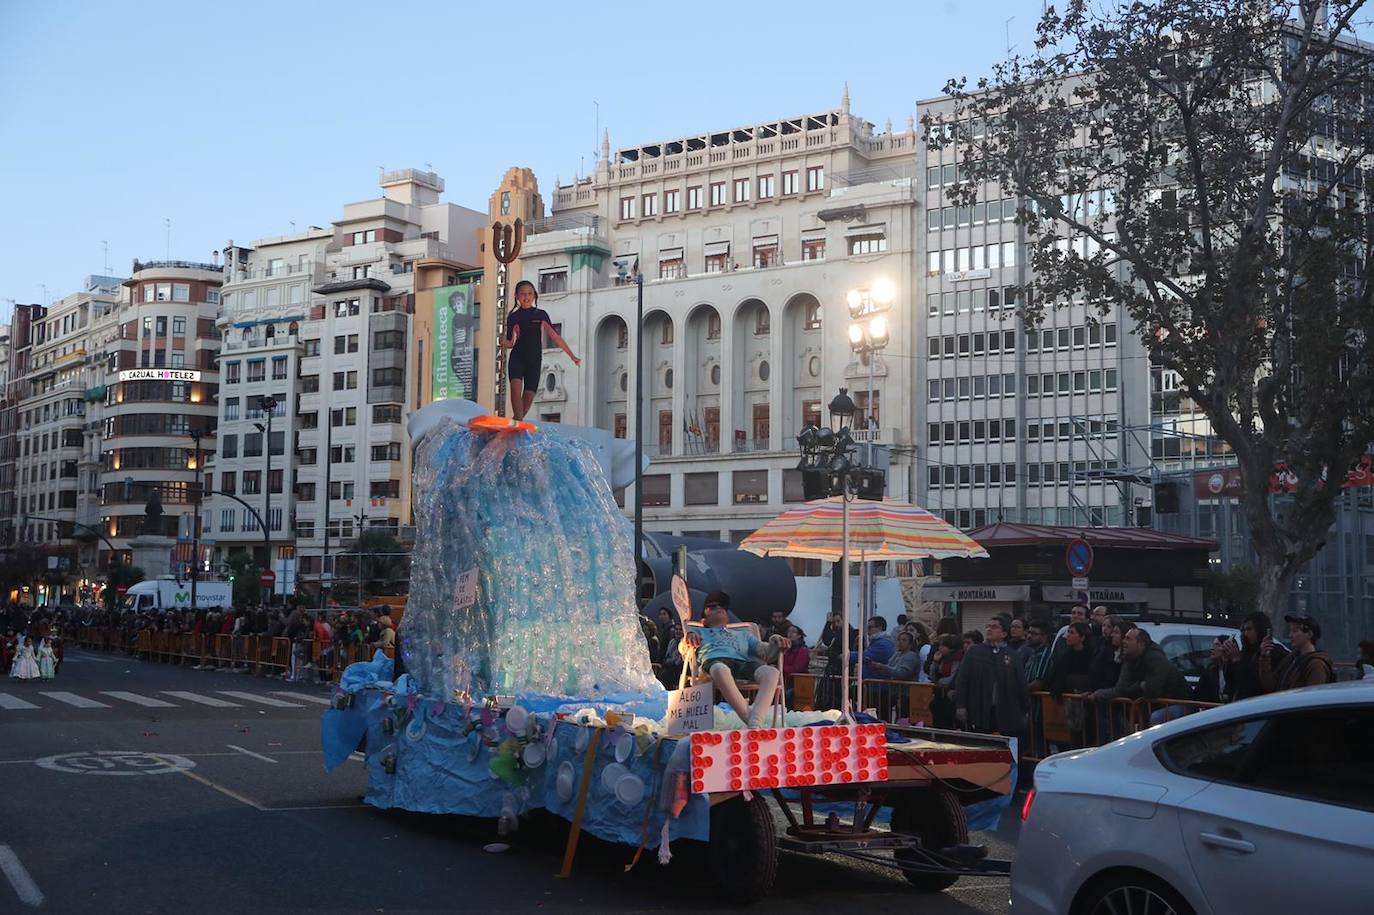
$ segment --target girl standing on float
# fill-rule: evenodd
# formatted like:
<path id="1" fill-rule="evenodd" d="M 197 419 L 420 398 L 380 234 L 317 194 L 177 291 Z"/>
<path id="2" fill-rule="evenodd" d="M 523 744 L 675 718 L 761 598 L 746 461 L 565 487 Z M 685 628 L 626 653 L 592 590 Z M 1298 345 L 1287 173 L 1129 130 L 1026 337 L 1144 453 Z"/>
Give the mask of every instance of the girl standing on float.
<path id="1" fill-rule="evenodd" d="M 513 419 L 522 421 L 533 403 L 540 380 L 542 368 L 543 334 L 547 333 L 551 341 L 572 359 L 575 366 L 580 366 L 581 362 L 553 327 L 547 312 L 537 307 L 538 294 L 532 282 L 522 279 L 515 288 L 516 309 L 507 316 L 506 337 L 500 342 L 502 347 L 511 350 L 507 363 Z"/>

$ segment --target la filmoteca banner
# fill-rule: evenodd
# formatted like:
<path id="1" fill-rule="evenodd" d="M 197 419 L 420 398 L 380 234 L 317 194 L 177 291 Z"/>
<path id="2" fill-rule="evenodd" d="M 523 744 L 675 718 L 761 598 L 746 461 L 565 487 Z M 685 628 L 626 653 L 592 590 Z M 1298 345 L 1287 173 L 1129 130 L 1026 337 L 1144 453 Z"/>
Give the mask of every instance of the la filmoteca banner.
<path id="1" fill-rule="evenodd" d="M 201 380 L 201 372 L 194 370 L 155 368 L 142 368 L 136 369 L 120 370 L 119 375 L 119 382 L 146 380 L 197 382 Z"/>

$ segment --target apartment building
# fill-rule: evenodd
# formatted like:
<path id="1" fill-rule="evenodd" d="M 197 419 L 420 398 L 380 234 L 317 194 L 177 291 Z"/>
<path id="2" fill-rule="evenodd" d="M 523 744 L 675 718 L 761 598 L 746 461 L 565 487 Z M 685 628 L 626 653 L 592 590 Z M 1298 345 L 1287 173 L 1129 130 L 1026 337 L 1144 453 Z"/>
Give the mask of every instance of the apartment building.
<path id="1" fill-rule="evenodd" d="M 220 561 L 246 549 L 277 572 L 277 592 L 316 591 L 333 577 L 332 557 L 364 527 L 380 527 L 402 535 L 410 522 L 410 450 L 404 415 L 426 402 L 421 380 L 432 370 L 434 343 L 416 331 L 416 293 L 453 283 L 480 264 L 479 235 L 487 216 L 440 200 L 444 181 L 433 173 L 406 168 L 381 175 L 382 197 L 345 205 L 342 217 L 329 226 L 225 248 L 226 276 L 219 325 L 224 337 L 219 415 L 220 446 L 212 467 L 217 494 L 207 513 L 207 531 Z M 266 537 L 252 512 L 227 496 L 237 496 L 268 521 Z"/>
<path id="2" fill-rule="evenodd" d="M 851 113 L 847 90 L 838 109 L 613 149 L 606 137 L 594 173 L 553 190 L 551 216 L 532 224 L 521 257 L 524 276 L 537 282 L 541 305 L 585 364 L 576 370 L 561 352 L 546 348 L 542 381 L 531 418 L 594 425 L 622 437 L 640 436 L 654 464 L 643 479 L 646 527 L 676 533 L 739 539 L 803 496 L 795 437 L 806 423 L 829 423 L 826 406 L 842 386 L 850 390 L 881 462 L 891 459 L 888 493 L 903 498 L 911 491 L 912 401 L 915 365 L 911 313 L 918 300 L 915 264 L 918 210 L 915 125 L 881 130 Z M 847 291 L 870 289 L 882 281 L 896 288 L 890 344 L 872 359 L 872 374 L 848 346 Z M 636 290 L 631 278 L 635 263 L 644 276 L 644 354 L 635 352 Z M 643 410 L 635 411 L 635 372 L 643 370 Z M 616 497 L 633 500 L 633 488 Z"/>
<path id="3" fill-rule="evenodd" d="M 99 525 L 104 539 L 98 544 L 100 569 L 107 567 L 111 550 L 149 576 L 189 573 L 192 564 L 193 520 L 197 504 L 197 444 L 202 455 L 215 452 L 220 338 L 215 322 L 224 270 L 217 264 L 174 261 L 134 262 L 131 276 L 122 283 L 124 295 L 112 323 L 99 322 L 102 340 L 103 390 L 97 414 L 99 450 Z M 155 498 L 161 510 L 160 518 L 148 515 L 148 505 Z"/>
<path id="4" fill-rule="evenodd" d="M 119 280 L 112 277 L 87 277 L 83 291 L 66 296 L 35 315 L 30 328 L 27 371 L 23 376 L 24 390 L 17 417 L 16 503 L 19 539 L 43 544 L 49 568 L 74 586 L 79 571 L 91 572 L 95 560 L 91 534 L 78 528 L 79 461 L 87 442 L 86 424 L 90 403 L 86 393 L 100 368 L 89 347 L 88 338 L 92 323 L 115 308 L 119 295 Z"/>

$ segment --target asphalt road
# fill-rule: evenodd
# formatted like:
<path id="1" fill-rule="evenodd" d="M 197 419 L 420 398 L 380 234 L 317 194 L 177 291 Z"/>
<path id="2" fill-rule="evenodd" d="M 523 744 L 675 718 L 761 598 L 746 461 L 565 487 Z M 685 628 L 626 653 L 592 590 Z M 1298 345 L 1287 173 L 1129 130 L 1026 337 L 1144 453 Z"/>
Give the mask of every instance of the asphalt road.
<path id="1" fill-rule="evenodd" d="M 704 881 L 701 847 L 675 842 L 673 863 L 662 868 L 649 853 L 626 875 L 632 849 L 583 838 L 571 880 L 556 878 L 567 826 L 553 817 L 528 822 L 505 855 L 482 850 L 495 836 L 491 821 L 385 812 L 361 804 L 364 768 L 352 760 L 333 773 L 324 773 L 318 749 L 318 717 L 328 702 L 325 689 L 223 672 L 197 671 L 74 649 L 55 682 L 0 681 L 0 878 L 0 912 L 128 913 L 357 912 L 697 911 L 715 907 Z M 755 911 L 832 914 L 850 905 L 867 914 L 920 910 L 923 915 L 1006 912 L 1007 881 L 995 878 L 968 879 L 939 895 L 917 894 L 894 872 L 836 857 L 807 857 L 783 853 L 776 889 Z M 996 856 L 1011 856 L 1015 817 L 1008 815 L 1005 835 L 978 834 Z"/>

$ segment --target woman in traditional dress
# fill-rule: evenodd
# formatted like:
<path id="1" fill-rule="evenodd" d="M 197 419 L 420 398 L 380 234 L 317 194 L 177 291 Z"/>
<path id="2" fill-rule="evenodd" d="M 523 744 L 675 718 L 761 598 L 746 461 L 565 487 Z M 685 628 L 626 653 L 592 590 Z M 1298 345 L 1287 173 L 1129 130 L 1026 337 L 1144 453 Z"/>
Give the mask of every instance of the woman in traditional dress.
<path id="1" fill-rule="evenodd" d="M 26 637 L 16 654 L 15 660 L 11 668 L 11 677 L 20 680 L 30 680 L 39 678 L 39 670 L 36 660 L 31 637 Z"/>

